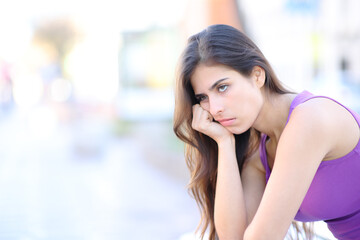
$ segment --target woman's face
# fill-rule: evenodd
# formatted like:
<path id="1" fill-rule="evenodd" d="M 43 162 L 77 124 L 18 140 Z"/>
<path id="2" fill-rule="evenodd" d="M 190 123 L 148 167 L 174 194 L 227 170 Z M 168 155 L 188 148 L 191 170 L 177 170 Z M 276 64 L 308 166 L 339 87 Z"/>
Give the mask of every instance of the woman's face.
<path id="1" fill-rule="evenodd" d="M 224 65 L 214 65 L 208 66 L 200 63 L 196 68 L 191 78 L 191 84 L 195 93 L 195 96 L 201 107 L 209 112 L 213 116 L 214 120 L 221 124 L 234 134 L 241 134 L 253 126 L 260 112 L 263 102 L 263 98 L 260 90 L 263 85 L 259 80 L 263 73 L 261 68 L 255 69 L 254 70 L 250 77 L 245 77 L 238 72 Z"/>

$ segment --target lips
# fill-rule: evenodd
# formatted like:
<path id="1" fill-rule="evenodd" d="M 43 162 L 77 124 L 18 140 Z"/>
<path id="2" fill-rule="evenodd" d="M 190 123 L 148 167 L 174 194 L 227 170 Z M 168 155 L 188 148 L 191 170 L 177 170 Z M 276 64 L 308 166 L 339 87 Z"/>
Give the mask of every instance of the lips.
<path id="1" fill-rule="evenodd" d="M 225 126 L 229 126 L 233 124 L 235 122 L 235 118 L 229 118 L 227 119 L 221 119 L 217 120 L 221 125 Z"/>

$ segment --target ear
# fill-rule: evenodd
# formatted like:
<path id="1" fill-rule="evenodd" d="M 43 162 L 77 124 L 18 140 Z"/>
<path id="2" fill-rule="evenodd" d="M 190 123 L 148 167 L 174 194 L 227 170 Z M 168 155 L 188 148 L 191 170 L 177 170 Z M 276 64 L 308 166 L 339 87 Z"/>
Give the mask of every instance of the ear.
<path id="1" fill-rule="evenodd" d="M 255 66 L 252 71 L 252 79 L 253 79 L 255 84 L 260 88 L 264 85 L 265 81 L 265 70 L 259 66 Z"/>

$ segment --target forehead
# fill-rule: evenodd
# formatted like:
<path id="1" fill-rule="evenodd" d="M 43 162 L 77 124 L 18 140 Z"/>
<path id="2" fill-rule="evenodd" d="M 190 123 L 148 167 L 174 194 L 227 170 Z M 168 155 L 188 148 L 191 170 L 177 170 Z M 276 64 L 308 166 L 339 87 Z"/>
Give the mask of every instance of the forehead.
<path id="1" fill-rule="evenodd" d="M 225 77 L 231 77 L 235 72 L 235 71 L 228 67 L 223 65 L 211 65 L 199 64 L 195 69 L 194 73 L 191 77 L 191 84 L 195 92 L 195 93 L 209 88 L 212 84 L 216 82 L 216 81 Z"/>

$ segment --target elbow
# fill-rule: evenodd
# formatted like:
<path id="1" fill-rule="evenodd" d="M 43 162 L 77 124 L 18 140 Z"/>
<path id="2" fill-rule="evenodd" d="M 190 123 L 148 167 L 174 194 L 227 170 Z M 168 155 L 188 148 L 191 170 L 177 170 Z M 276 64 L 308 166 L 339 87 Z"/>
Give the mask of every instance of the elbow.
<path id="1" fill-rule="evenodd" d="M 248 227 L 245 231 L 242 239 L 245 240 L 263 240 L 274 239 L 274 238 L 267 236 L 261 232 L 257 231 L 259 230 L 254 230 L 250 227 Z"/>
<path id="2" fill-rule="evenodd" d="M 245 239 L 241 236 L 220 236 L 219 234 L 219 240 L 242 240 Z"/>
<path id="3" fill-rule="evenodd" d="M 244 233 L 240 231 L 236 231 L 232 230 L 233 231 L 226 230 L 228 231 L 223 231 L 219 230 L 218 232 L 217 230 L 217 234 L 219 238 L 219 240 L 241 240 L 245 239 L 243 237 Z"/>
<path id="4" fill-rule="evenodd" d="M 230 231 L 224 232 L 220 232 L 222 231 L 218 232 L 217 230 L 217 234 L 219 238 L 219 240 L 243 240 L 244 238 L 243 239 L 243 234 L 234 232 L 228 232 Z"/>
<path id="5" fill-rule="evenodd" d="M 245 227 L 242 228 L 231 223 L 227 224 L 226 223 L 227 228 L 224 228 L 224 226 L 218 227 L 216 227 L 216 230 L 219 240 L 243 240 L 244 232 Z"/>
<path id="6" fill-rule="evenodd" d="M 235 235 L 223 233 L 218 233 L 219 240 L 262 240 L 263 238 L 257 234 L 254 234 L 249 231 L 245 231 L 245 233 L 243 234 L 237 234 Z"/>
<path id="7" fill-rule="evenodd" d="M 219 231 L 221 232 L 217 232 L 217 234 L 219 238 L 219 240 L 241 240 L 245 239 L 244 236 L 244 232 L 236 231 Z"/>

